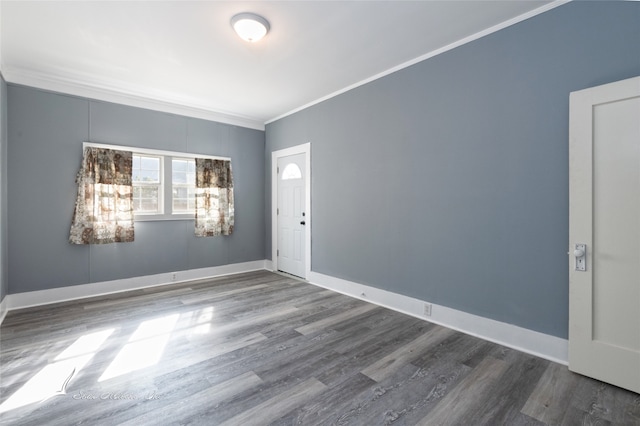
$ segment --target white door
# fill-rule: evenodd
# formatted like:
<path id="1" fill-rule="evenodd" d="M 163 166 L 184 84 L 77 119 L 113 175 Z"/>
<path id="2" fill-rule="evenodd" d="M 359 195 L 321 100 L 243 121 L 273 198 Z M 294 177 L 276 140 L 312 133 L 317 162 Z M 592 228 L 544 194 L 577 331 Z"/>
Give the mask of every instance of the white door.
<path id="1" fill-rule="evenodd" d="M 572 93 L 570 99 L 570 274 L 569 368 L 573 371 L 640 393 L 640 77 L 630 79 Z M 584 244 L 586 256 L 577 258 L 576 244 Z M 576 263 L 580 266 L 584 265 L 584 271 L 576 270 Z"/>
<path id="2" fill-rule="evenodd" d="M 305 154 L 297 154 L 278 158 L 277 165 L 277 192 L 278 196 L 277 217 L 277 233 L 278 237 L 277 254 L 277 269 L 299 277 L 305 278 L 305 240 L 307 215 L 305 211 L 305 202 L 306 198 L 305 189 L 306 185 Z"/>

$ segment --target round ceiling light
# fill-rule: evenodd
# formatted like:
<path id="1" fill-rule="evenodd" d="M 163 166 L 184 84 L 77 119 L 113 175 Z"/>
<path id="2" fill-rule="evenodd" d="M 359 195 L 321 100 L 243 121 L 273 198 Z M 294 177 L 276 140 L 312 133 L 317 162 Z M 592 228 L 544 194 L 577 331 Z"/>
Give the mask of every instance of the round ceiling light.
<path id="1" fill-rule="evenodd" d="M 231 24 L 238 35 L 243 39 L 249 42 L 256 42 L 263 38 L 266 35 L 270 28 L 269 22 L 264 18 L 258 15 L 251 13 L 241 13 L 232 17 Z"/>

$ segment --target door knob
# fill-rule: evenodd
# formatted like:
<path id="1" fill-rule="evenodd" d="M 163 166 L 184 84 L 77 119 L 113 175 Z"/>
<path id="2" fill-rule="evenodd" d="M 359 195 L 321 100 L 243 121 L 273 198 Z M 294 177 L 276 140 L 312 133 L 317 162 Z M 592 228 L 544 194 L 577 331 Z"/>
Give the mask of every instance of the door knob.
<path id="1" fill-rule="evenodd" d="M 305 225 L 306 223 L 304 220 L 300 222 L 301 225 Z"/>
<path id="2" fill-rule="evenodd" d="M 575 271 L 586 271 L 586 254 L 587 248 L 586 244 L 575 244 L 573 254 L 575 258 Z"/>

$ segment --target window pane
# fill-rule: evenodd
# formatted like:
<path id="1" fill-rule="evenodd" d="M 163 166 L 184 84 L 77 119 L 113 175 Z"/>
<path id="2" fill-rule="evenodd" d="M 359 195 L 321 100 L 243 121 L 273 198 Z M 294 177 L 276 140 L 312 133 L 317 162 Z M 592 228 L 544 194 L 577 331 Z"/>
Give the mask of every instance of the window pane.
<path id="1" fill-rule="evenodd" d="M 156 199 L 149 199 L 143 198 L 141 201 L 141 211 L 146 212 L 154 212 L 158 211 L 158 200 Z"/>
<path id="2" fill-rule="evenodd" d="M 174 199 L 173 206 L 174 212 L 179 211 L 185 211 L 188 209 L 188 205 L 187 200 Z"/>
<path id="3" fill-rule="evenodd" d="M 186 184 L 187 182 L 187 177 L 185 172 L 176 172 L 174 169 L 172 180 L 174 184 Z"/>
<path id="4" fill-rule="evenodd" d="M 153 198 L 157 199 L 158 197 L 158 192 L 159 188 L 155 186 L 144 186 L 140 187 L 140 197 L 143 198 Z"/>
<path id="5" fill-rule="evenodd" d="M 187 198 L 188 192 L 188 188 L 184 187 L 174 187 L 173 193 L 175 198 Z"/>
<path id="6" fill-rule="evenodd" d="M 141 157 L 141 164 L 140 168 L 142 169 L 151 170 L 159 170 L 160 159 L 155 157 Z"/>
<path id="7" fill-rule="evenodd" d="M 176 171 L 182 172 L 185 172 L 187 169 L 187 165 L 188 161 L 186 160 L 173 159 L 172 162 L 172 168 L 175 174 Z"/>
<path id="8" fill-rule="evenodd" d="M 173 185 L 172 190 L 173 201 L 172 202 L 172 213 L 195 213 L 195 160 L 191 159 L 172 159 L 172 181 Z"/>
<path id="9" fill-rule="evenodd" d="M 134 213 L 159 213 L 159 186 L 153 185 L 155 186 L 134 186 L 133 190 L 134 200 Z"/>
<path id="10" fill-rule="evenodd" d="M 160 183 L 160 158 L 156 157 L 137 155 L 133 155 L 133 167 L 132 174 L 133 182 L 149 182 Z"/>
<path id="11" fill-rule="evenodd" d="M 282 173 L 282 180 L 297 179 L 301 179 L 302 177 L 302 173 L 299 167 L 294 163 L 289 163 L 284 169 Z"/>
<path id="12" fill-rule="evenodd" d="M 143 170 L 139 170 L 134 172 L 133 177 L 133 182 L 159 182 L 159 171 Z"/>

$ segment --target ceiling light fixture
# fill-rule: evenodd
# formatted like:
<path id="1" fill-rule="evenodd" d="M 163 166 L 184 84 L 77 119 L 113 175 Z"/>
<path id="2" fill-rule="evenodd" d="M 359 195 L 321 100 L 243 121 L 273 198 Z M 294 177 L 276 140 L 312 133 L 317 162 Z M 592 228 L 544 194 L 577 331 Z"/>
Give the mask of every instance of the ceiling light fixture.
<path id="1" fill-rule="evenodd" d="M 266 35 L 270 28 L 269 22 L 264 18 L 258 15 L 251 13 L 241 13 L 232 17 L 231 24 L 238 35 L 244 40 L 251 42 L 256 42 L 263 38 Z"/>

